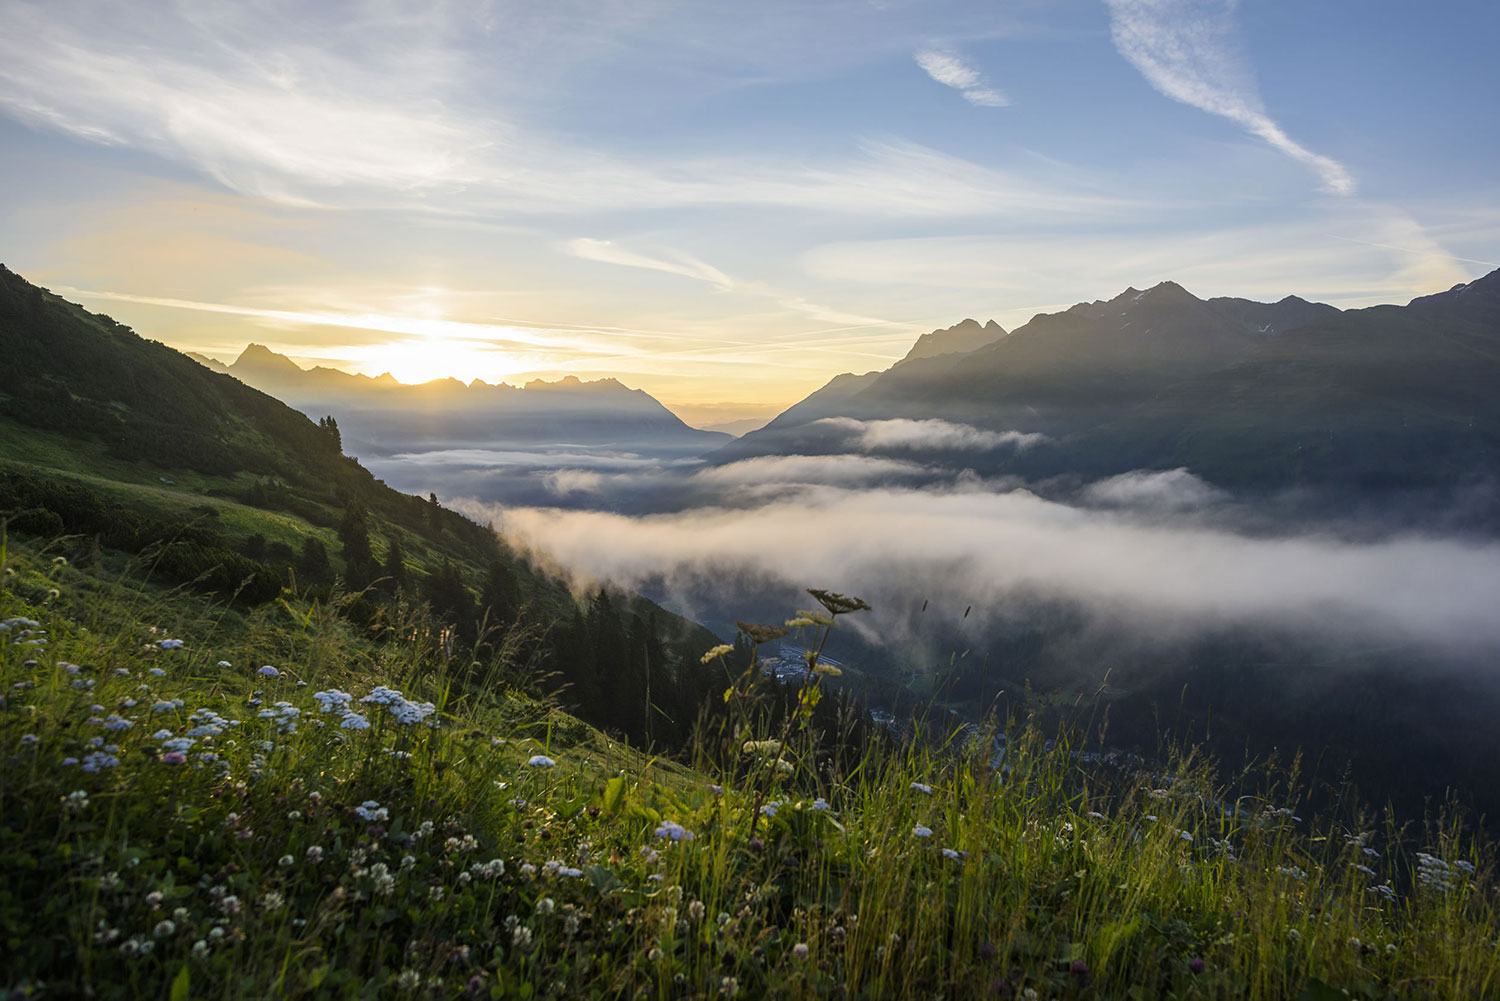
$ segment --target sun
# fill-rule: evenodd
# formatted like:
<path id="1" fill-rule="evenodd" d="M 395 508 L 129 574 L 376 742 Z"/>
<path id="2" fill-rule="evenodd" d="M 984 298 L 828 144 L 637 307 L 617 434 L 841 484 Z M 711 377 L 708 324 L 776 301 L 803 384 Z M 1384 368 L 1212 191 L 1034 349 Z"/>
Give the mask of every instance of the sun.
<path id="1" fill-rule="evenodd" d="M 453 378 L 465 383 L 478 379 L 495 383 L 519 368 L 512 357 L 503 351 L 468 342 L 439 339 L 405 339 L 366 346 L 352 352 L 358 369 L 366 375 L 375 376 L 388 373 L 403 384 L 418 384 L 438 379 Z"/>

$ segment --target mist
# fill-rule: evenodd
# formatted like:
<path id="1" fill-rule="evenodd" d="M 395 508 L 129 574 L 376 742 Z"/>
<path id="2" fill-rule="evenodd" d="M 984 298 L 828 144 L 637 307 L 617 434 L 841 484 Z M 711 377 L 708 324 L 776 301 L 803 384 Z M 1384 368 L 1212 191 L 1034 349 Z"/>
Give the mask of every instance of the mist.
<path id="1" fill-rule="evenodd" d="M 878 643 L 910 642 L 913 626 L 902 614 L 926 602 L 930 612 L 975 634 L 1023 597 L 1073 602 L 1098 619 L 1158 632 L 1245 625 L 1270 626 L 1371 642 L 1414 643 L 1466 658 L 1500 651 L 1500 617 L 1495 616 L 1493 596 L 1500 593 L 1500 545 L 1463 538 L 1408 534 L 1356 542 L 1319 532 L 1251 536 L 1207 516 L 1162 517 L 1217 502 L 1224 494 L 1183 470 L 1116 477 L 1091 485 L 1081 495 L 1099 507 L 1074 506 L 1019 488 L 994 488 L 969 477 L 936 488 L 887 485 L 860 488 L 834 483 L 857 466 L 837 461 L 827 464 L 824 484 L 803 483 L 751 506 L 708 505 L 669 513 L 637 516 L 547 507 L 503 507 L 472 500 L 455 505 L 582 577 L 639 587 L 652 582 L 682 608 L 732 601 L 745 579 L 784 581 L 789 599 L 804 585 L 860 594 L 878 607 L 859 624 Z M 751 460 L 694 474 L 723 486 L 748 487 L 751 473 L 788 470 L 788 461 Z M 869 470 L 870 475 L 913 472 L 906 468 Z"/>

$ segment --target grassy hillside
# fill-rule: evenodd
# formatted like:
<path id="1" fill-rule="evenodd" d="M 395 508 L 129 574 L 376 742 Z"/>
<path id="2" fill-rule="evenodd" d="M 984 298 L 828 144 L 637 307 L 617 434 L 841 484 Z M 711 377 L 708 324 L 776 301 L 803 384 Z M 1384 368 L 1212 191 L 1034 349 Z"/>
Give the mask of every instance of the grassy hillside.
<path id="1" fill-rule="evenodd" d="M 633 595 L 600 590 L 582 602 L 564 583 L 515 554 L 489 529 L 426 499 L 393 491 L 340 451 L 340 432 L 331 418 L 315 422 L 263 393 L 32 285 L 0 266 L 0 354 L 26 363 L 0 366 L 0 513 L 14 536 L 59 542 L 58 552 L 77 564 L 122 566 L 127 556 L 153 585 L 182 585 L 249 609 L 293 595 L 320 602 L 376 638 L 397 629 L 405 616 L 421 610 L 439 632 L 450 626 L 449 648 L 480 674 L 502 654 L 526 668 L 537 690 L 563 688 L 565 703 L 597 724 L 639 741 L 681 749 L 710 686 L 695 658 L 717 640 L 707 631 Z"/>
<path id="2" fill-rule="evenodd" d="M 731 725 L 700 740 L 697 770 L 642 756 L 493 677 L 482 688 L 459 683 L 441 636 L 414 619 L 396 642 L 376 643 L 325 604 L 295 599 L 242 611 L 188 592 L 164 593 L 103 569 L 76 567 L 29 543 L 3 554 L 0 739 L 0 983 L 15 997 L 187 998 L 533 998 L 537 997 L 1478 998 L 1500 995 L 1500 923 L 1493 855 L 1449 821 L 1408 828 L 1351 814 L 1302 818 L 1294 785 L 1234 799 L 1208 766 L 1189 757 L 1156 767 L 1011 725 L 1000 761 L 991 742 L 870 744 L 857 759 L 833 760 L 804 715 L 778 719 L 737 683 L 729 692 Z"/>

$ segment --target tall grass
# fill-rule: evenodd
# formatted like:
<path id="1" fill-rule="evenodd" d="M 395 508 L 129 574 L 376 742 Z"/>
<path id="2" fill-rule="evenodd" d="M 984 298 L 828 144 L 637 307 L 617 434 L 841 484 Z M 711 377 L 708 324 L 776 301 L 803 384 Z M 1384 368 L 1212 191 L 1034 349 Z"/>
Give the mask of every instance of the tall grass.
<path id="1" fill-rule="evenodd" d="M 524 696 L 471 692 L 458 682 L 441 635 L 414 618 L 379 647 L 360 640 L 328 608 L 292 598 L 234 631 L 189 598 L 135 604 L 115 632 L 61 608 L 84 581 L 39 553 L 0 553 L 16 572 L 0 597 L 0 932 L 0 984 L 22 997 L 185 998 L 342 997 L 1267 998 L 1480 998 L 1500 995 L 1494 856 L 1454 821 L 1407 833 L 1388 820 L 1297 818 L 1294 792 L 1267 800 L 1236 796 L 1190 751 L 1151 764 L 1009 719 L 978 740 L 939 734 L 866 750 L 853 764 L 830 770 L 804 714 L 771 719 L 749 696 L 699 757 L 705 771 L 647 758 Z M 813 657 L 801 704 L 818 684 Z"/>

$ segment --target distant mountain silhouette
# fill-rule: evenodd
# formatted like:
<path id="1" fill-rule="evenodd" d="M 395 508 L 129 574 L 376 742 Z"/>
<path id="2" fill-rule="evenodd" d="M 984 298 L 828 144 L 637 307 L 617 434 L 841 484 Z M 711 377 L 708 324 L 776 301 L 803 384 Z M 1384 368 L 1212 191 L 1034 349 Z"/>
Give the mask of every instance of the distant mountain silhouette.
<path id="1" fill-rule="evenodd" d="M 551 383 L 534 379 L 522 388 L 449 378 L 413 385 L 401 384 L 388 373 L 374 378 L 322 366 L 306 369 L 259 344 L 251 344 L 228 366 L 198 356 L 202 363 L 282 399 L 315 418 L 329 413 L 337 419 L 348 442 L 365 451 L 387 453 L 464 446 L 497 446 L 509 443 L 562 442 L 695 453 L 713 449 L 733 439 L 731 435 L 691 428 L 645 391 L 629 389 L 613 378 L 585 382 L 572 375 Z"/>

